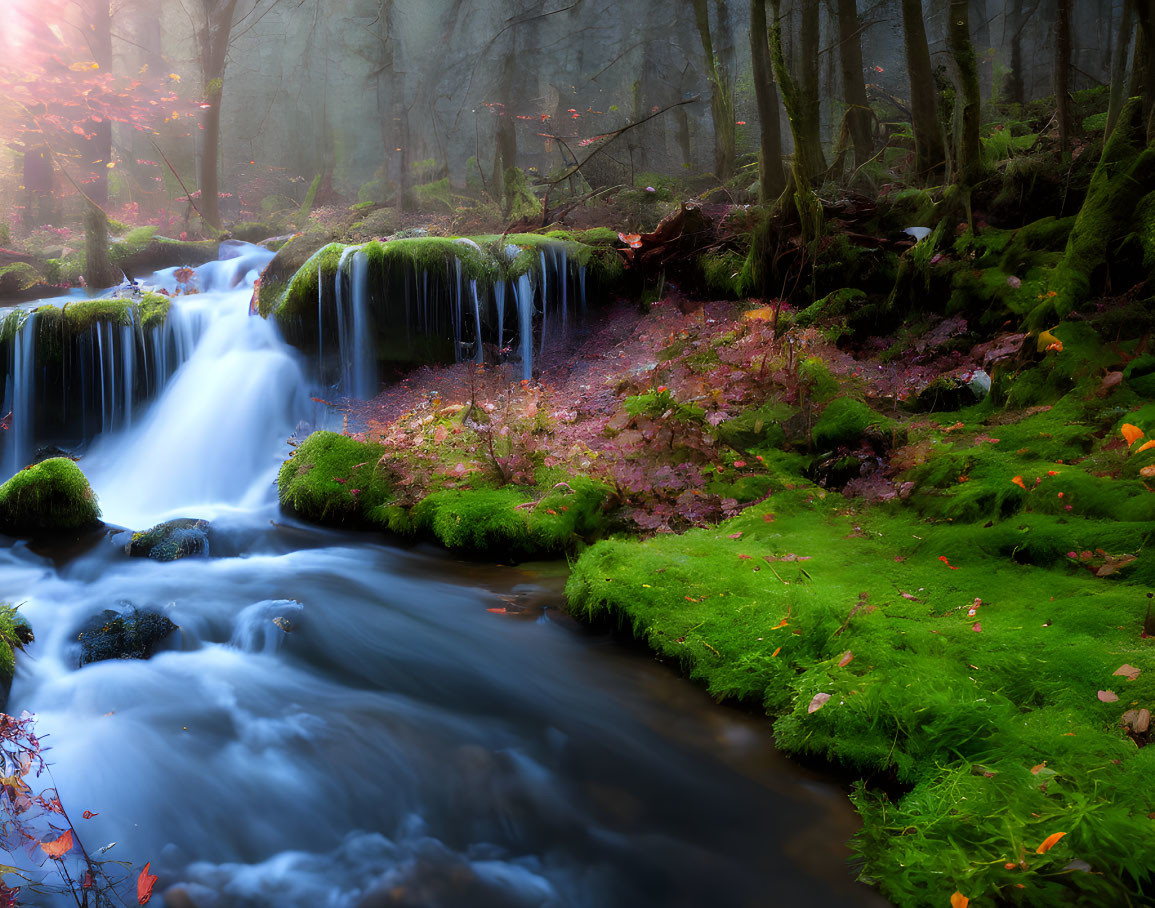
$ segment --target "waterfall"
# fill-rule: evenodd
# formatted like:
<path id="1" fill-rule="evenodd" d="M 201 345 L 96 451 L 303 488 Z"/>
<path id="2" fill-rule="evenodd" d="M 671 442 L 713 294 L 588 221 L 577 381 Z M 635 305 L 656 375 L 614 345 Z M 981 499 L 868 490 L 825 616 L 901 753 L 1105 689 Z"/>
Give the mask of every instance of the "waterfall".
<path id="1" fill-rule="evenodd" d="M 335 278 L 335 291 L 341 371 L 341 390 L 347 396 L 360 399 L 372 398 L 377 392 L 376 353 L 373 342 L 373 330 L 369 296 L 370 291 L 368 259 L 359 246 L 349 246 L 343 251 Z M 346 261 L 350 259 L 350 267 L 346 268 Z M 348 278 L 348 291 L 344 288 Z"/>
<path id="2" fill-rule="evenodd" d="M 533 339 L 532 330 L 534 311 L 534 289 L 531 276 L 527 273 L 522 275 L 518 279 L 515 292 L 518 314 L 519 336 L 523 379 L 527 380 L 532 379 L 533 349 L 532 345 Z"/>
<path id="3" fill-rule="evenodd" d="M 79 451 L 99 437 L 133 426 L 140 408 L 158 397 L 191 355 L 216 313 L 212 304 L 223 294 L 244 293 L 273 255 L 249 244 L 223 243 L 221 260 L 196 268 L 191 282 L 205 292 L 171 297 L 165 317 L 143 318 L 140 306 L 131 299 L 81 301 L 69 300 L 64 310 L 48 304 L 22 316 L 4 345 L 8 350 L 4 380 L 3 413 L 12 412 L 11 429 L 0 434 L 0 481 L 32 461 L 38 448 L 46 445 Z M 178 291 L 176 267 L 154 273 L 147 284 L 171 295 Z"/>

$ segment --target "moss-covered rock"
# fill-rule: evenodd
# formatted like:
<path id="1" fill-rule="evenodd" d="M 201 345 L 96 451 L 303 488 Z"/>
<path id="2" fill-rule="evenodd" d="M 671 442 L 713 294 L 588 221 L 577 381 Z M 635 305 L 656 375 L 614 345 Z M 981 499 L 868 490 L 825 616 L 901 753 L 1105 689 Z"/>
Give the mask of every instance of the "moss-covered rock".
<path id="1" fill-rule="evenodd" d="M 45 283 L 45 277 L 33 265 L 22 262 L 18 262 L 0 268 L 0 298 L 22 297 L 29 291 Z"/>
<path id="2" fill-rule="evenodd" d="M 123 614 L 108 610 L 77 635 L 81 648 L 79 662 L 80 667 L 96 662 L 117 659 L 149 659 L 169 635 L 178 628 L 168 617 L 152 611 L 139 611 L 133 609 Z"/>
<path id="3" fill-rule="evenodd" d="M 827 451 L 858 446 L 869 435 L 882 438 L 895 427 L 894 420 L 878 413 L 862 402 L 851 397 L 840 397 L 831 402 L 825 409 L 812 431 L 812 440 L 816 451 Z"/>
<path id="4" fill-rule="evenodd" d="M 1155 149 L 1147 145 L 1142 99 L 1132 98 L 1125 106 L 1092 177 L 1088 193 L 1069 237 L 1063 258 L 1055 270 L 1050 285 L 1055 295 L 1046 297 L 1031 314 L 1031 325 L 1037 330 L 1066 316 L 1087 299 L 1094 286 L 1101 283 L 1113 242 L 1131 232 L 1136 207 L 1140 200 L 1155 189 Z"/>
<path id="5" fill-rule="evenodd" d="M 188 518 L 182 518 L 164 522 L 144 531 L 134 533 L 125 548 L 126 553 L 134 557 L 146 557 L 163 562 L 169 562 L 192 556 L 208 555 L 210 547 L 209 531 L 211 527 L 207 521 Z"/>
<path id="6" fill-rule="evenodd" d="M 309 436 L 283 465 L 278 476 L 279 497 L 282 507 L 309 520 L 330 525 L 372 526 L 375 522 L 372 516 L 379 508 L 392 501 L 392 484 L 379 462 L 386 451 L 382 446 L 360 442 L 346 436 L 330 432 L 316 432 Z"/>
<path id="7" fill-rule="evenodd" d="M 100 511 L 96 497 L 83 473 L 75 463 L 65 458 L 53 458 L 25 468 L 0 486 L 0 529 L 17 535 L 47 531 L 64 531 L 85 529 L 99 525 Z"/>
<path id="8" fill-rule="evenodd" d="M 15 652 L 21 650 L 34 640 L 33 632 L 17 608 L 7 603 L 0 603 L 0 712 L 4 712 L 15 668 Z"/>

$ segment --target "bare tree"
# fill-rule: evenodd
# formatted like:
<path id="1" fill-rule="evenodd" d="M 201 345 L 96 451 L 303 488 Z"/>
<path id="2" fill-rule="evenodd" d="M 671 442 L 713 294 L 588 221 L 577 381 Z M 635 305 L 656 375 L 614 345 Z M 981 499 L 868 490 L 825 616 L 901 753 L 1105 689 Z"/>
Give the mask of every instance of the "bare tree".
<path id="1" fill-rule="evenodd" d="M 693 0 L 693 9 L 705 59 L 706 70 L 711 86 L 711 109 L 715 138 L 715 175 L 722 181 L 728 180 L 734 174 L 735 158 L 735 147 L 734 92 L 732 79 L 728 68 L 716 50 L 712 34 L 707 0 Z M 724 2 L 717 2 L 719 20 L 723 19 L 727 14 Z"/>
<path id="2" fill-rule="evenodd" d="M 772 69 L 766 11 L 766 0 L 751 0 L 750 15 L 750 33 L 753 77 L 755 84 L 760 130 L 759 183 L 759 199 L 764 205 L 779 197 L 786 186 L 781 152 L 781 129 L 779 115 L 779 99 Z"/>
<path id="3" fill-rule="evenodd" d="M 1057 12 L 1055 32 L 1055 53 L 1054 84 L 1056 107 L 1061 153 L 1065 156 L 1070 152 L 1071 122 L 1069 85 L 1071 65 L 1071 0 L 1057 0 Z"/>
<path id="4" fill-rule="evenodd" d="M 938 117 L 936 95 L 921 0 L 902 0 L 905 53 L 910 83 L 912 122 L 915 139 L 916 169 L 923 177 L 942 168 L 945 161 L 945 150 L 942 128 Z"/>
<path id="5" fill-rule="evenodd" d="M 955 74 L 958 97 L 955 136 L 955 160 L 957 164 L 957 177 L 964 186 L 973 186 L 982 171 L 980 131 L 981 100 L 976 55 L 971 36 L 969 9 L 969 0 L 950 0 L 947 42 L 955 67 Z"/>
<path id="6" fill-rule="evenodd" d="M 846 123 L 853 144 L 856 167 L 861 167 L 873 153 L 871 134 L 872 113 L 866 93 L 860 41 L 861 23 L 858 15 L 856 0 L 838 0 L 839 54 L 844 92 L 844 100 L 847 106 Z"/>

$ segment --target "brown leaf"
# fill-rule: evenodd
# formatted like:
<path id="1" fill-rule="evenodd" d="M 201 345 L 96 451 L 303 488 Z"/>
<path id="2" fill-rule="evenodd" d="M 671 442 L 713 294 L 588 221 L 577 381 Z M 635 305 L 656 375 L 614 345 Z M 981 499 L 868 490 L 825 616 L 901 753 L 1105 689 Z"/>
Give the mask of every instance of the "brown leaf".
<path id="1" fill-rule="evenodd" d="M 1137 679 L 1141 673 L 1141 670 L 1128 664 L 1124 664 L 1117 669 L 1113 674 L 1113 676 L 1122 676 L 1133 681 Z"/>
<path id="2" fill-rule="evenodd" d="M 837 663 L 839 667 L 845 667 L 853 660 L 854 656 L 852 652 L 849 650 L 843 654 L 838 663 Z"/>
<path id="3" fill-rule="evenodd" d="M 1108 703 L 1112 702 L 1116 702 L 1120 699 L 1115 692 L 1107 690 L 1099 690 L 1097 693 L 1097 698 L 1102 702 Z"/>
<path id="4" fill-rule="evenodd" d="M 812 714 L 821 709 L 831 698 L 831 694 L 820 692 L 814 696 L 808 707 L 808 714 Z"/>

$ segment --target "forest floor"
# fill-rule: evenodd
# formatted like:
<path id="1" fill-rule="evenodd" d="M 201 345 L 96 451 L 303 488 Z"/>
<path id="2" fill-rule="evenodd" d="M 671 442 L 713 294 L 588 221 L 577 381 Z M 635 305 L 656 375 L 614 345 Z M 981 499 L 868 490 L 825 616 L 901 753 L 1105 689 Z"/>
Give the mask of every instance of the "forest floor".
<path id="1" fill-rule="evenodd" d="M 979 337 L 959 318 L 936 316 L 920 329 L 843 347 L 786 306 L 776 336 L 772 309 L 727 301 L 696 303 L 672 293 L 644 311 L 623 301 L 593 316 L 577 341 L 546 355 L 536 381 L 517 383 L 503 367 L 429 366 L 365 404 L 347 403 L 349 437 L 316 435 L 305 441 L 282 473 L 282 497 L 303 514 L 434 536 L 452 549 L 502 560 L 579 551 L 566 592 L 574 614 L 620 621 L 712 692 L 765 707 L 784 751 L 847 765 L 862 775 L 853 796 L 866 824 L 856 843 L 872 880 L 901 904 L 948 904 L 953 892 L 1049 905 L 1074 897 L 1110 902 L 1150 867 L 1155 821 L 1148 711 L 1155 704 L 1154 621 L 1147 612 L 1155 565 L 1146 545 L 1155 522 L 1155 454 L 1134 433 L 1155 431 L 1155 405 L 1147 403 L 1155 362 L 1131 344 L 1113 348 L 1078 316 L 1039 337 L 1006 331 Z"/>

